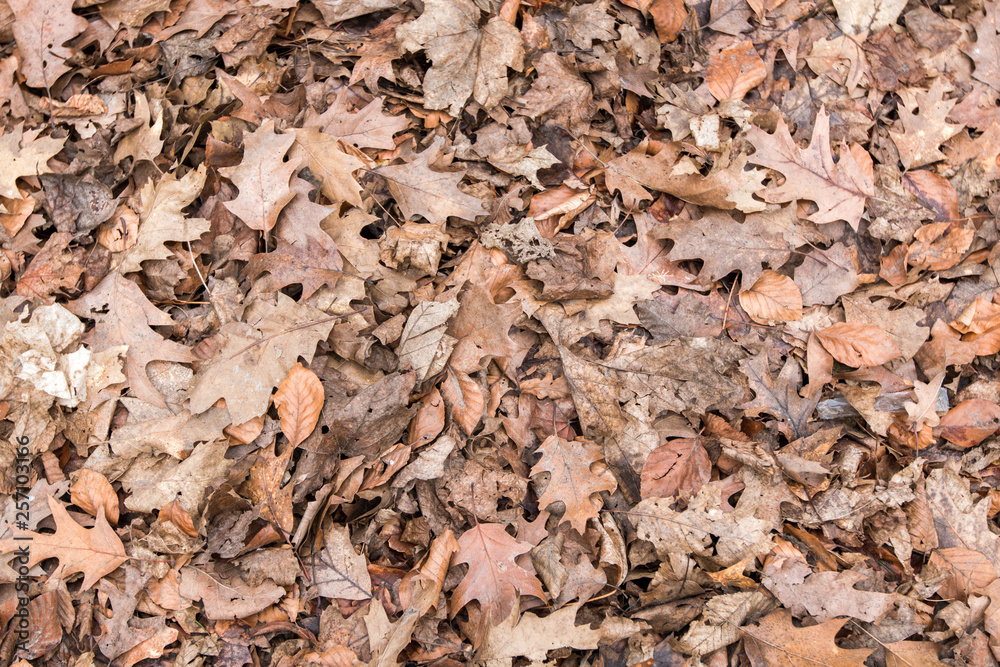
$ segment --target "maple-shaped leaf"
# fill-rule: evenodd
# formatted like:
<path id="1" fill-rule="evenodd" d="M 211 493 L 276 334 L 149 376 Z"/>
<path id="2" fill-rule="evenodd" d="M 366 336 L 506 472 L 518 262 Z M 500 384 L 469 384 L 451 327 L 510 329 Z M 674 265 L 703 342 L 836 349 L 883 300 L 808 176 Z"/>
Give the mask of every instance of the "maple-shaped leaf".
<path id="1" fill-rule="evenodd" d="M 302 285 L 301 301 L 307 299 L 320 288 L 325 285 L 332 289 L 342 274 L 343 263 L 339 253 L 314 243 L 304 246 L 281 243 L 276 251 L 254 254 L 246 268 L 246 276 L 254 281 L 253 288 L 256 292 L 265 294 L 274 292 L 289 285 L 298 283 Z M 265 277 L 259 278 L 262 273 L 268 273 Z"/>
<path id="2" fill-rule="evenodd" d="M 458 117 L 470 96 L 487 110 L 497 105 L 507 93 L 507 67 L 520 71 L 523 67 L 523 46 L 520 33 L 512 24 L 495 15 L 483 28 L 479 28 L 480 9 L 470 0 L 425 0 L 423 12 L 419 18 L 398 28 L 396 32 L 397 42 L 404 53 L 425 49 L 433 65 L 426 73 L 423 82 L 424 106 L 429 109 L 448 109 L 452 116 Z"/>
<path id="3" fill-rule="evenodd" d="M 363 166 L 361 160 L 342 151 L 337 137 L 321 132 L 314 128 L 294 129 L 295 143 L 292 149 L 292 158 L 309 167 L 314 176 L 320 180 L 322 193 L 329 201 L 335 203 L 346 202 L 357 206 L 361 206 L 361 188 L 352 173 Z"/>
<path id="4" fill-rule="evenodd" d="M 239 196 L 223 205 L 253 230 L 268 232 L 273 228 L 282 209 L 296 195 L 290 188 L 290 180 L 299 163 L 299 159 L 283 160 L 295 140 L 295 134 L 275 134 L 273 119 L 267 119 L 255 132 L 244 137 L 244 158 L 239 166 L 219 168 L 220 173 L 232 180 L 239 190 Z"/>
<path id="5" fill-rule="evenodd" d="M 127 279 L 117 270 L 107 276 L 89 293 L 67 305 L 69 310 L 78 316 L 96 320 L 97 325 L 94 342 L 96 352 L 123 345 L 128 347 L 125 368 L 130 387 L 137 397 L 160 407 L 166 407 L 166 403 L 147 375 L 146 366 L 155 360 L 185 363 L 197 359 L 187 347 L 164 338 L 150 327 L 155 326 L 171 326 L 175 323 L 168 314 L 158 309 L 150 302 L 137 284 Z"/>
<path id="6" fill-rule="evenodd" d="M 819 665 L 826 667 L 863 667 L 867 658 L 875 649 L 842 649 L 836 643 L 834 638 L 849 618 L 831 620 L 819 625 L 799 628 L 793 624 L 789 610 L 781 609 L 770 614 L 756 623 L 741 627 L 741 632 L 745 640 L 747 654 L 753 667 L 815 667 Z"/>
<path id="7" fill-rule="evenodd" d="M 439 137 L 426 149 L 417 155 L 414 160 L 406 164 L 381 167 L 373 171 L 387 180 L 389 188 L 406 219 L 411 220 L 418 215 L 433 223 L 444 223 L 449 215 L 473 222 L 477 216 L 486 215 L 480 199 L 466 194 L 456 187 L 466 172 L 441 172 L 430 170 L 429 163 L 440 153 L 444 140 Z"/>
<path id="8" fill-rule="evenodd" d="M 812 139 L 808 148 L 802 149 L 795 144 L 783 119 L 779 119 L 776 132 L 772 135 L 754 126 L 747 131 L 747 139 L 756 147 L 756 152 L 748 158 L 750 162 L 774 169 L 785 176 L 785 184 L 769 188 L 763 192 L 765 200 L 775 203 L 808 200 L 815 202 L 819 210 L 807 217 L 818 224 L 845 220 L 857 231 L 867 198 L 875 194 L 871 157 L 861 147 L 851 150 L 842 144 L 839 162 L 835 163 L 830 146 L 829 116 L 822 107 L 816 118 Z"/>
<path id="9" fill-rule="evenodd" d="M 996 90 L 1000 91 L 1000 33 L 1000 2 L 993 2 L 984 3 L 983 8 L 986 14 L 975 25 L 976 41 L 962 49 L 975 62 L 975 68 L 972 74 L 974 78 L 987 84 Z"/>
<path id="10" fill-rule="evenodd" d="M 173 253 L 163 245 L 171 241 L 193 241 L 209 230 L 211 224 L 207 219 L 187 217 L 181 212 L 200 195 L 206 178 L 206 168 L 203 164 L 196 170 L 189 172 L 179 180 L 171 174 L 167 174 L 155 186 L 151 180 L 147 181 L 139 193 L 140 208 L 139 227 L 135 245 L 123 253 L 119 269 L 123 274 L 142 270 L 141 261 L 169 258 Z"/>
<path id="11" fill-rule="evenodd" d="M 469 564 L 468 573 L 455 589 L 450 604 L 450 616 L 454 617 L 465 605 L 474 600 L 479 600 L 487 624 L 495 625 L 508 618 L 515 609 L 520 595 L 529 595 L 544 600 L 545 595 L 540 583 L 532 571 L 526 570 L 515 562 L 517 556 L 529 552 L 532 548 L 531 543 L 519 541 L 508 534 L 503 525 L 492 523 L 477 523 L 458 539 L 458 551 L 454 554 L 453 564 Z"/>
<path id="12" fill-rule="evenodd" d="M 56 86 L 57 79 L 72 68 L 66 62 L 77 54 L 76 50 L 63 45 L 88 28 L 88 21 L 82 17 L 73 13 L 73 0 L 47 0 L 41 3 L 30 0 L 9 0 L 7 4 L 14 15 L 13 32 L 20 53 L 21 65 L 20 71 L 29 87 L 47 90 Z"/>
<path id="13" fill-rule="evenodd" d="M 725 212 L 710 210 L 702 219 L 673 222 L 654 233 L 657 237 L 673 239 L 674 245 L 668 254 L 671 260 L 701 259 L 704 263 L 698 279 L 700 283 L 707 286 L 736 269 L 741 272 L 741 283 L 745 290 L 755 284 L 762 274 L 764 264 L 775 270 L 787 262 L 794 247 L 787 239 L 789 232 L 795 230 L 796 218 L 794 211 L 789 207 L 777 211 L 749 214 L 741 224 Z"/>
<path id="14" fill-rule="evenodd" d="M 385 98 L 377 97 L 355 113 L 348 112 L 346 89 L 344 89 L 324 113 L 306 121 L 306 127 L 316 126 L 322 128 L 324 132 L 358 148 L 375 148 L 383 150 L 391 150 L 395 148 L 394 135 L 407 127 L 408 122 L 405 116 L 387 116 L 382 111 Z"/>
<path id="15" fill-rule="evenodd" d="M 607 467 L 595 472 L 595 466 L 605 458 L 597 444 L 587 440 L 566 441 L 554 435 L 548 437 L 539 447 L 543 457 L 530 469 L 532 477 L 547 471 L 551 475 L 539 500 L 539 507 L 544 509 L 556 502 L 563 502 L 566 508 L 559 523 L 568 522 L 581 536 L 585 531 L 588 520 L 597 517 L 602 503 L 599 495 L 601 491 L 614 492 L 617 487 L 615 479 Z"/>
<path id="16" fill-rule="evenodd" d="M 949 113 L 959 100 L 943 100 L 944 94 L 953 90 L 944 77 L 934 79 L 928 91 L 918 91 L 911 89 L 903 89 L 898 92 L 904 103 L 896 108 L 904 131 L 889 133 L 899 152 L 900 160 L 906 169 L 915 169 L 945 159 L 946 155 L 940 151 L 940 145 L 960 132 L 964 128 L 963 124 L 947 123 Z"/>
<path id="17" fill-rule="evenodd" d="M 749 417 L 765 412 L 780 420 L 778 428 L 791 440 L 808 435 L 808 421 L 816 407 L 821 396 L 819 392 L 809 398 L 803 398 L 798 394 L 802 384 L 802 374 L 798 363 L 789 355 L 776 379 L 770 373 L 767 351 L 763 350 L 755 357 L 740 362 L 740 366 L 756 396 L 753 400 L 738 407 L 747 411 Z"/>
<path id="18" fill-rule="evenodd" d="M 38 137 L 38 131 L 23 132 L 23 123 L 19 123 L 0 137 L 0 196 L 10 199 L 22 199 L 22 195 L 16 185 L 17 179 L 28 176 L 34 176 L 53 172 L 47 166 L 47 161 L 61 150 L 66 139 L 58 139 L 51 137 Z"/>
<path id="19" fill-rule="evenodd" d="M 203 364 L 195 377 L 190 404 L 191 411 L 196 414 L 204 412 L 220 398 L 224 398 L 233 423 L 240 424 L 265 413 L 271 392 L 285 377 L 300 355 L 309 362 L 314 355 L 317 342 L 328 337 L 334 323 L 333 318 L 307 304 L 299 304 L 279 291 L 276 303 L 255 300 L 244 313 L 245 321 L 227 323 L 219 330 L 224 342 L 213 358 Z"/>
<path id="20" fill-rule="evenodd" d="M 0 542 L 0 553 L 10 553 L 26 545 L 30 553 L 28 567 L 50 558 L 57 558 L 60 564 L 51 574 L 51 579 L 63 579 L 74 573 L 84 573 L 82 590 L 87 590 L 100 579 L 113 571 L 128 560 L 122 541 L 113 530 L 102 512 L 98 514 L 94 527 L 90 529 L 85 528 L 72 519 L 63 505 L 51 496 L 47 496 L 49 507 L 56 525 L 56 533 L 44 534 L 14 528 L 14 537 Z"/>

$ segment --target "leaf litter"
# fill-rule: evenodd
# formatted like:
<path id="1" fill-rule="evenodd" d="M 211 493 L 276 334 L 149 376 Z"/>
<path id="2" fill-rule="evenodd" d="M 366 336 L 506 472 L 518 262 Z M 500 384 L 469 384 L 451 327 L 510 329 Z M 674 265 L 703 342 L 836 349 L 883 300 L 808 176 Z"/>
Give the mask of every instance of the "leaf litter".
<path id="1" fill-rule="evenodd" d="M 868 0 L 567 1 L 243 0 L 0 0 L 0 571 L 0 662 L 40 666 L 323 665 L 752 665 L 995 665 L 1000 658 L 1000 394 L 995 361 L 1000 348 L 1000 189 L 1000 2 L 913 6 Z"/>

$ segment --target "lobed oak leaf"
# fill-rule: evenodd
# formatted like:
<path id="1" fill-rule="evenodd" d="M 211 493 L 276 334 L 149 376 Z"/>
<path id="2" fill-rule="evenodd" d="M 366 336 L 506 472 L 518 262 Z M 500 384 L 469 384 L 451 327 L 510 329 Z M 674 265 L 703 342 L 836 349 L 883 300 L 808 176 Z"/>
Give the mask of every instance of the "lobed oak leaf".
<path id="1" fill-rule="evenodd" d="M 302 245 L 279 242 L 279 247 L 275 250 L 253 255 L 245 269 L 247 277 L 254 281 L 253 291 L 262 294 L 271 294 L 291 284 L 302 284 L 301 301 L 307 300 L 321 288 L 325 286 L 333 289 L 342 275 L 343 260 L 338 252 L 315 242 Z M 328 244 L 336 247 L 331 239 Z"/>
<path id="2" fill-rule="evenodd" d="M 60 563 L 50 575 L 51 579 L 64 579 L 72 574 L 80 573 L 84 575 L 82 590 L 87 590 L 103 577 L 112 572 L 128 560 L 123 544 L 109 524 L 103 512 L 98 513 L 94 527 L 89 529 L 85 528 L 72 519 L 63 504 L 48 495 L 48 505 L 57 526 L 54 534 L 42 534 L 15 528 L 13 538 L 0 541 L 0 553 L 9 553 L 26 544 L 30 544 L 30 554 L 27 565 L 31 567 L 47 558 L 56 558 Z"/>
<path id="3" fill-rule="evenodd" d="M 848 618 L 830 620 L 815 626 L 799 628 L 793 625 L 790 611 L 782 609 L 774 612 L 757 622 L 739 629 L 746 643 L 746 650 L 752 667 L 814 667 L 818 664 L 827 667 L 863 667 L 867 658 L 875 649 L 842 649 L 835 642 L 836 635 L 847 622 Z"/>
<path id="4" fill-rule="evenodd" d="M 333 318 L 307 304 L 297 304 L 288 296 L 278 292 L 276 303 L 257 301 L 250 305 L 244 313 L 245 322 L 230 322 L 219 329 L 223 342 L 220 350 L 198 370 L 190 395 L 190 410 L 196 414 L 208 409 L 220 398 L 224 398 L 233 423 L 241 424 L 264 413 L 272 391 L 284 378 L 300 356 L 310 361 L 314 355 L 317 342 L 328 337 L 334 324 Z"/>
<path id="5" fill-rule="evenodd" d="M 942 76 L 934 79 L 928 92 L 904 89 L 899 91 L 904 103 L 896 109 L 904 131 L 889 133 L 899 152 L 900 160 L 906 170 L 915 169 L 945 159 L 945 155 L 939 149 L 940 145 L 960 132 L 964 128 L 963 124 L 948 123 L 947 118 L 958 99 L 948 100 L 943 99 L 943 95 L 953 89 Z"/>
<path id="6" fill-rule="evenodd" d="M 342 151 L 337 137 L 320 131 L 315 128 L 300 128 L 294 130 L 295 141 L 291 151 L 291 159 L 309 167 L 310 171 L 321 183 L 320 191 L 329 201 L 335 204 L 346 202 L 356 206 L 361 206 L 361 187 L 355 179 L 353 173 L 364 166 L 361 160 Z"/>
<path id="7" fill-rule="evenodd" d="M 996 90 L 1000 90 L 1000 33 L 1000 28 L 997 23 L 1000 18 L 1000 2 L 993 1 L 982 5 L 985 13 L 975 26 L 976 41 L 962 48 L 975 64 L 975 68 L 972 74 L 974 78 L 987 84 Z"/>
<path id="8" fill-rule="evenodd" d="M 404 53 L 425 49 L 432 65 L 424 77 L 424 105 L 429 109 L 448 109 L 452 116 L 458 117 L 470 96 L 486 110 L 496 106 L 507 93 L 507 67 L 519 71 L 523 68 L 523 46 L 520 32 L 510 23 L 497 16 L 492 17 L 483 28 L 479 28 L 480 9 L 470 0 L 426 0 L 421 17 L 398 28 L 396 32 L 397 42 Z"/>
<path id="9" fill-rule="evenodd" d="M 182 211 L 199 197 L 206 179 L 206 168 L 203 164 L 196 170 L 190 171 L 180 179 L 168 173 L 157 183 L 148 180 L 139 193 L 139 203 L 141 210 L 139 217 L 138 230 L 134 245 L 123 253 L 118 270 L 124 273 L 142 271 L 142 261 L 170 258 L 172 251 L 165 247 L 166 242 L 193 241 L 209 230 L 211 224 L 207 219 L 186 217 Z"/>
<path id="10" fill-rule="evenodd" d="M 224 206 L 252 229 L 267 233 L 273 228 L 282 209 L 296 195 L 290 188 L 290 180 L 301 159 L 296 157 L 285 162 L 284 157 L 296 139 L 294 134 L 275 134 L 273 119 L 268 119 L 255 131 L 244 138 L 244 158 L 238 166 L 219 168 L 220 173 L 232 180 L 239 190 L 239 196 L 232 201 L 224 202 Z"/>
<path id="11" fill-rule="evenodd" d="M 458 539 L 458 549 L 453 558 L 453 564 L 468 564 L 470 569 L 454 591 L 449 606 L 451 619 L 470 602 L 476 600 L 480 602 L 484 619 L 488 625 L 496 625 L 508 618 L 515 609 L 520 595 L 529 595 L 544 601 L 546 595 L 534 573 L 518 565 L 514 558 L 530 551 L 533 545 L 520 541 L 508 535 L 503 525 L 492 523 L 476 523 Z"/>
<path id="12" fill-rule="evenodd" d="M 312 119 L 307 116 L 306 127 L 316 126 L 321 128 L 324 132 L 358 148 L 374 148 L 382 150 L 392 150 L 396 147 L 392 137 L 407 127 L 409 123 L 404 115 L 388 116 L 383 113 L 384 98 L 378 96 L 357 112 L 350 113 L 347 108 L 347 97 L 345 88 L 323 114 Z"/>
<path id="13" fill-rule="evenodd" d="M 431 160 L 438 156 L 444 141 L 438 137 L 429 147 L 417 155 L 414 160 L 406 164 L 381 167 L 372 171 L 386 179 L 389 188 L 406 219 L 411 220 L 418 215 L 435 224 L 444 223 L 450 215 L 473 222 L 477 216 L 486 214 L 480 199 L 466 194 L 457 188 L 465 172 L 444 172 L 432 171 L 429 166 Z"/>
<path id="14" fill-rule="evenodd" d="M 97 324 L 95 335 L 95 351 L 101 351 L 124 345 L 128 347 L 125 366 L 125 373 L 132 391 L 143 401 L 165 408 L 167 403 L 147 375 L 147 365 L 153 361 L 190 362 L 196 360 L 189 348 L 164 338 L 150 327 L 155 326 L 170 326 L 174 324 L 173 319 L 150 302 L 137 284 L 125 278 L 118 270 L 104 278 L 96 287 L 79 299 L 68 304 L 67 308 L 79 317 L 94 319 Z"/>
<path id="15" fill-rule="evenodd" d="M 844 219 L 857 231 L 867 198 L 875 195 L 871 158 L 864 150 L 850 151 L 843 145 L 839 162 L 835 163 L 830 146 L 829 115 L 822 108 L 817 115 L 811 143 L 807 149 L 801 149 L 794 143 L 784 120 L 780 118 L 775 134 L 770 134 L 754 126 L 747 131 L 747 139 L 756 147 L 756 152 L 748 158 L 750 162 L 774 169 L 785 176 L 785 183 L 778 187 L 771 187 L 763 192 L 765 200 L 775 203 L 808 200 L 815 202 L 819 209 L 807 218 L 818 223 L 829 223 Z"/>
<path id="16" fill-rule="evenodd" d="M 594 469 L 604 458 L 598 446 L 589 440 L 566 441 L 552 434 L 539 446 L 542 456 L 530 471 L 533 477 L 544 472 L 550 473 L 550 477 L 539 499 L 539 507 L 546 510 L 555 502 L 561 502 L 566 506 L 559 523 L 568 522 L 581 535 L 585 532 L 588 520 L 597 517 L 602 503 L 598 493 L 605 491 L 613 493 L 618 485 L 607 467 L 595 473 Z"/>
<path id="17" fill-rule="evenodd" d="M 7 3 L 13 13 L 14 21 L 12 28 L 14 37 L 17 42 L 21 60 L 21 71 L 28 86 L 48 90 L 55 87 L 59 77 L 71 69 L 67 61 L 77 56 L 77 50 L 64 45 L 88 28 L 88 21 L 82 17 L 73 13 L 73 0 L 54 0 L 43 2 L 34 2 L 30 0 L 9 0 Z"/>
<path id="18" fill-rule="evenodd" d="M 751 416 L 764 412 L 780 419 L 778 429 L 791 440 L 808 435 L 808 422 L 820 399 L 820 391 L 804 399 L 798 394 L 802 383 L 802 374 L 797 362 L 790 355 L 786 360 L 777 378 L 772 377 L 769 367 L 767 351 L 765 350 L 754 357 L 740 362 L 740 367 L 746 375 L 750 387 L 756 394 L 754 400 L 739 406 Z"/>
<path id="19" fill-rule="evenodd" d="M 10 199 L 20 200 L 24 197 L 15 182 L 20 178 L 45 174 L 53 172 L 47 165 L 48 160 L 57 154 L 63 148 L 66 138 L 38 137 L 37 131 L 24 134 L 24 123 L 18 123 L 0 137 L 0 196 Z"/>
<path id="20" fill-rule="evenodd" d="M 901 355 L 893 341 L 885 331 L 873 325 L 860 322 L 843 322 L 815 332 L 817 338 L 836 360 L 843 364 L 855 368 L 879 366 Z"/>

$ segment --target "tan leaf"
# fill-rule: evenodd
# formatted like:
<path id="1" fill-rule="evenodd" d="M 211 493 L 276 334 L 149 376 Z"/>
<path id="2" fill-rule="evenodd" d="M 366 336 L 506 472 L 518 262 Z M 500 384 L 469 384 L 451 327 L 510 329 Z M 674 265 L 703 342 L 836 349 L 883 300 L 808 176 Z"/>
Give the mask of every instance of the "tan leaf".
<path id="1" fill-rule="evenodd" d="M 693 497 L 711 477 L 711 463 L 703 445 L 698 438 L 683 438 L 670 441 L 651 452 L 641 472 L 642 498 L 658 497 L 687 499 Z"/>
<path id="2" fill-rule="evenodd" d="M 751 318 L 758 323 L 765 324 L 775 321 L 794 321 L 802 318 L 802 294 L 791 278 L 766 269 L 749 290 L 741 292 L 739 296 L 740 304 Z"/>
<path id="3" fill-rule="evenodd" d="M 830 142 L 829 116 L 822 108 L 817 116 L 811 143 L 807 149 L 800 149 L 793 140 L 783 119 L 779 119 L 776 133 L 770 134 L 754 126 L 747 131 L 747 138 L 758 150 L 748 158 L 750 162 L 768 167 L 782 173 L 786 179 L 783 185 L 769 188 L 763 192 L 765 200 L 776 203 L 800 200 L 809 200 L 815 202 L 819 210 L 807 217 L 814 222 L 825 223 L 845 220 L 857 231 L 867 198 L 875 194 L 870 156 L 863 155 L 864 163 L 859 163 L 853 152 L 842 144 L 839 162 L 834 162 Z"/>
<path id="4" fill-rule="evenodd" d="M 50 137 L 37 137 L 37 131 L 23 134 L 23 123 L 19 123 L 0 137 L 0 175 L 0 196 L 10 199 L 20 200 L 24 197 L 16 185 L 17 178 L 52 173 L 46 163 L 63 148 L 66 138 L 58 139 Z"/>
<path id="5" fill-rule="evenodd" d="M 357 553 L 351 543 L 348 527 L 329 520 L 324 526 L 325 543 L 321 552 L 316 555 L 315 581 L 320 597 L 350 600 L 364 600 L 371 599 L 372 584 L 367 568 L 367 561 L 365 557 Z"/>
<path id="6" fill-rule="evenodd" d="M 908 402 L 904 403 L 908 418 L 908 423 L 912 426 L 914 431 L 919 431 L 925 426 L 933 427 L 939 425 L 939 418 L 936 412 L 939 394 L 945 375 L 943 371 L 929 382 L 914 381 L 914 387 L 913 392 L 916 398 L 916 402 Z"/>
<path id="7" fill-rule="evenodd" d="M 315 128 L 300 128 L 294 130 L 295 142 L 292 148 L 291 159 L 300 161 L 304 166 L 308 166 L 313 175 L 321 181 L 321 193 L 331 202 L 335 204 L 345 202 L 361 207 L 361 187 L 355 179 L 353 173 L 364 166 L 360 159 L 341 151 L 338 137 L 321 132 Z"/>
<path id="8" fill-rule="evenodd" d="M 886 332 L 872 325 L 856 322 L 847 322 L 836 324 L 815 332 L 818 339 L 837 361 L 853 368 L 881 365 L 892 359 L 900 356 L 899 350 Z"/>
<path id="9" fill-rule="evenodd" d="M 433 223 L 443 223 L 452 216 L 471 221 L 487 213 L 482 206 L 482 201 L 461 191 L 457 187 L 465 172 L 442 172 L 430 170 L 429 164 L 441 151 L 443 139 L 439 138 L 407 164 L 381 167 L 373 171 L 387 180 L 389 188 L 406 219 L 411 220 L 418 215 Z"/>
<path id="10" fill-rule="evenodd" d="M 661 44 L 673 42 L 677 37 L 687 17 L 688 13 L 683 0 L 654 0 L 649 6 L 648 11 L 653 20 L 657 35 Z"/>
<path id="11" fill-rule="evenodd" d="M 77 474 L 71 490 L 71 502 L 92 516 L 96 516 L 101 511 L 111 525 L 117 525 L 119 516 L 119 499 L 110 483 L 104 475 L 89 469 L 81 469 Z"/>
<path id="12" fill-rule="evenodd" d="M 456 371 L 449 366 L 446 370 L 444 379 L 440 387 L 442 396 L 450 408 L 452 418 L 462 429 L 467 435 L 471 435 L 481 420 L 485 404 L 483 394 L 478 382 L 464 373 Z"/>
<path id="13" fill-rule="evenodd" d="M 191 515 L 176 501 L 171 501 L 165 505 L 159 510 L 158 517 L 159 521 L 169 521 L 186 534 L 191 537 L 197 537 L 198 531 L 195 527 Z"/>
<path id="14" fill-rule="evenodd" d="M 735 45 L 723 50 L 712 58 L 705 73 L 705 83 L 709 91 L 718 101 L 731 100 L 741 100 L 746 94 L 765 80 L 767 73 L 767 69 L 750 40 L 745 40 Z"/>
<path id="15" fill-rule="evenodd" d="M 941 271 L 951 268 L 960 262 L 970 247 L 975 235 L 974 230 L 951 222 L 935 222 L 920 227 L 914 234 L 915 240 L 908 248 L 906 260 L 909 265 L 932 271 Z"/>
<path id="16" fill-rule="evenodd" d="M 300 158 L 283 159 L 296 139 L 294 134 L 275 134 L 273 119 L 268 119 L 254 132 L 245 137 L 243 161 L 237 166 L 219 168 L 220 173 L 232 180 L 239 190 L 239 196 L 234 200 L 224 203 L 225 207 L 253 230 L 268 232 L 273 228 L 283 207 L 296 195 L 290 188 L 290 179 L 300 163 Z"/>
<path id="17" fill-rule="evenodd" d="M 472 600 L 479 600 L 487 624 L 495 625 L 508 618 L 516 607 L 520 595 L 530 595 L 544 601 L 545 595 L 540 583 L 532 571 L 526 570 L 515 562 L 516 557 L 531 550 L 532 544 L 514 539 L 506 532 L 503 525 L 492 523 L 477 523 L 458 538 L 458 550 L 454 557 L 454 564 L 468 564 L 469 570 L 454 591 L 451 599 L 449 617 L 453 617 Z"/>
<path id="18" fill-rule="evenodd" d="M 866 579 L 863 575 L 853 571 L 839 572 L 813 572 L 803 558 L 775 558 L 764 568 L 762 585 L 773 593 L 792 614 L 799 617 L 812 617 L 821 622 L 840 616 L 848 616 L 869 622 L 879 622 L 896 607 L 897 596 L 870 591 L 855 589 L 855 585 Z"/>
<path id="19" fill-rule="evenodd" d="M 319 378 L 310 370 L 303 367 L 301 363 L 296 363 L 279 385 L 273 399 L 279 415 L 282 431 L 288 439 L 293 449 L 303 442 L 315 428 L 324 402 L 324 390 Z"/>
<path id="20" fill-rule="evenodd" d="M 0 553 L 11 553 L 25 544 L 24 537 L 30 538 L 30 554 L 27 565 L 31 567 L 48 558 L 59 559 L 59 564 L 49 576 L 53 579 L 63 579 L 74 573 L 83 573 L 82 590 L 87 590 L 103 577 L 112 572 L 128 560 L 123 544 L 109 524 L 103 512 L 97 514 L 95 526 L 88 530 L 74 521 L 60 502 L 48 495 L 48 504 L 56 525 L 56 532 L 43 534 L 14 528 L 14 538 L 0 541 Z"/>
<path id="21" fill-rule="evenodd" d="M 530 469 L 533 477 L 544 472 L 550 473 L 550 477 L 539 499 L 539 506 L 543 509 L 549 508 L 552 503 L 560 501 L 564 503 L 565 509 L 560 522 L 567 522 L 582 535 L 589 519 L 597 517 L 602 503 L 598 494 L 602 491 L 613 493 L 617 486 L 615 479 L 605 465 L 596 473 L 594 469 L 604 457 L 598 446 L 588 440 L 566 441 L 554 435 L 548 437 L 539 447 L 543 457 Z"/>
<path id="22" fill-rule="evenodd" d="M 899 641 L 883 644 L 886 651 L 886 667 L 937 667 L 942 664 L 938 656 L 943 651 L 943 646 L 930 641 Z"/>

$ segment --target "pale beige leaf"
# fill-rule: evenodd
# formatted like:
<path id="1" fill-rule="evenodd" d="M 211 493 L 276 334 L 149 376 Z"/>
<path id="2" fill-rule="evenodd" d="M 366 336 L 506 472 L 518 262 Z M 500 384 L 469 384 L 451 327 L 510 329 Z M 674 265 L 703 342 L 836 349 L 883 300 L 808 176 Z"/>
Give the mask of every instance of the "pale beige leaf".
<path id="1" fill-rule="evenodd" d="M 274 120 L 268 119 L 254 132 L 245 137 L 243 161 L 237 166 L 219 168 L 220 173 L 232 180 L 239 190 L 239 196 L 235 199 L 223 205 L 252 229 L 269 233 L 276 223 L 280 212 L 296 194 L 290 189 L 290 180 L 298 165 L 301 158 L 283 159 L 296 139 L 294 134 L 276 134 L 274 130 Z"/>

